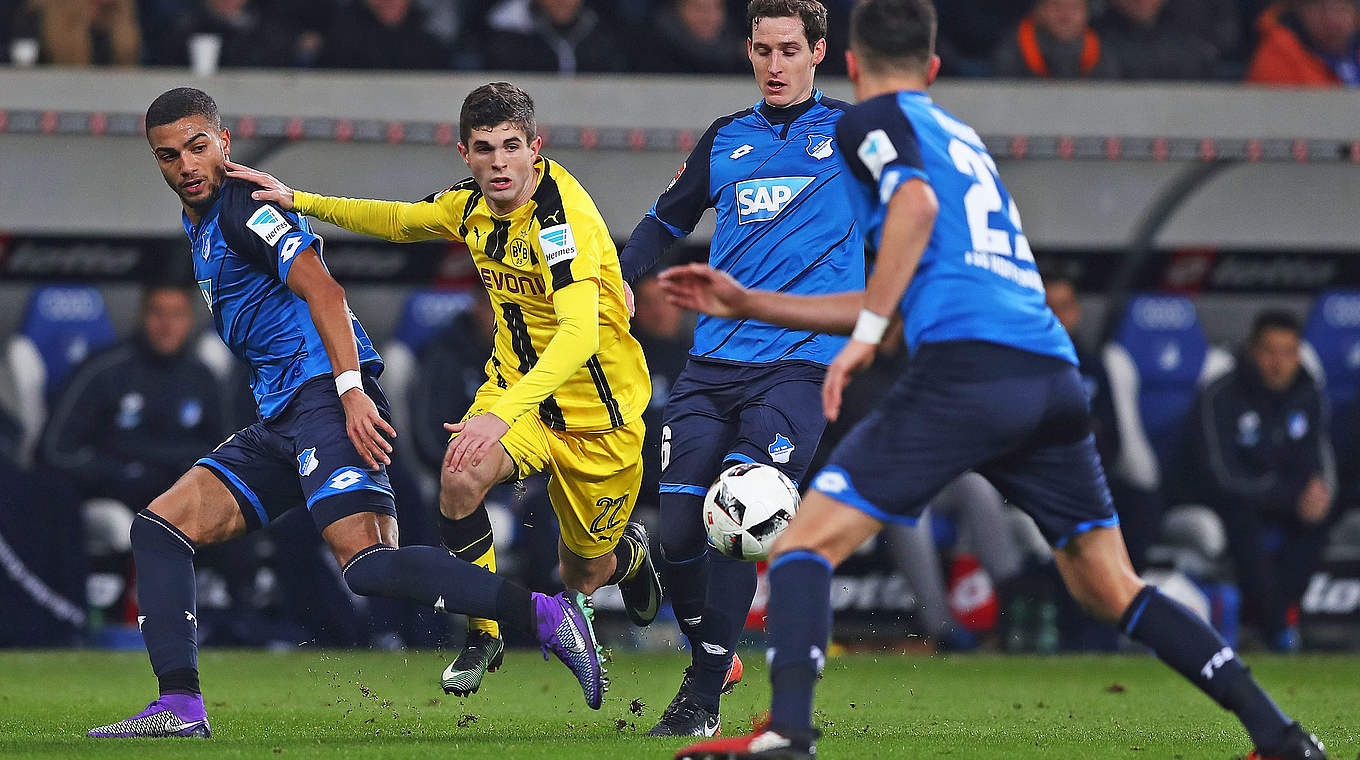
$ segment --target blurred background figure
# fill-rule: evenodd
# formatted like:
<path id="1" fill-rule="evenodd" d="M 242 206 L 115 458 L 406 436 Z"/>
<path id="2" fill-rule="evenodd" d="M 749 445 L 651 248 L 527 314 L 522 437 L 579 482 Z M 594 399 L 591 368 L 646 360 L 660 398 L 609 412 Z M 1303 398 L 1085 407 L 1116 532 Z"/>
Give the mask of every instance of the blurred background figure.
<path id="1" fill-rule="evenodd" d="M 40 460 L 80 490 L 85 549 L 90 565 L 90 606 L 117 616 L 123 613 L 131 564 L 129 533 L 135 512 L 146 506 L 225 436 L 220 389 L 211 370 L 187 349 L 194 330 L 193 292 L 178 285 L 149 286 L 142 297 L 139 326 L 134 336 L 88 358 L 76 369 L 56 398 L 39 449 Z"/>
<path id="2" fill-rule="evenodd" d="M 1096 19 L 1093 26 L 1114 59 L 1122 78 L 1137 80 L 1168 79 L 1172 80 L 1205 79 L 1213 75 L 1217 59 L 1217 51 L 1178 19 L 1168 8 L 1167 0 L 1110 0 L 1105 12 Z"/>
<path id="3" fill-rule="evenodd" d="M 1249 65 L 1246 78 L 1248 82 L 1285 85 L 1360 87 L 1360 11 L 1355 0 L 1289 0 L 1270 7 L 1258 21 L 1259 43 Z"/>
<path id="4" fill-rule="evenodd" d="M 1003 40 L 996 54 L 993 73 L 998 77 L 1071 79 L 1076 78 L 1107 79 L 1118 77 L 1119 71 L 1113 58 L 1103 46 L 1099 36 L 1089 25 L 1089 11 L 1086 0 L 1039 0 L 1011 36 Z"/>
<path id="5" fill-rule="evenodd" d="M 105 65 L 134 66 L 142 61 L 142 37 L 138 22 L 136 0 L 30 0 L 20 9 L 21 19 L 15 26 L 35 30 L 41 45 L 41 62 L 63 65 Z"/>
<path id="6" fill-rule="evenodd" d="M 631 332 L 643 347 L 651 377 L 652 393 L 650 404 L 643 416 L 646 427 L 643 450 L 645 465 L 642 489 L 635 512 L 645 514 L 649 527 L 655 519 L 658 507 L 659 481 L 662 463 L 667 460 L 669 443 L 663 439 L 662 427 L 663 409 L 672 387 L 686 365 L 692 345 L 692 315 L 666 301 L 655 275 L 637 282 L 635 290 L 635 314 L 631 322 Z"/>
<path id="7" fill-rule="evenodd" d="M 1335 483 L 1334 461 L 1321 394 L 1313 378 L 1300 366 L 1300 322 L 1286 311 L 1261 312 L 1253 324 L 1249 342 L 1235 369 L 1203 390 L 1191 415 L 1186 448 L 1186 489 L 1219 513 L 1225 527 L 1231 556 L 1248 615 L 1254 615 L 1272 649 L 1291 652 L 1299 647 L 1296 625 L 1289 615 L 1322 558 Z"/>
<path id="8" fill-rule="evenodd" d="M 655 14 L 653 22 L 654 46 L 638 63 L 640 70 L 664 73 L 705 74 L 742 74 L 750 66 L 744 53 L 744 33 L 728 18 L 722 0 L 675 0 Z"/>
<path id="9" fill-rule="evenodd" d="M 363 0 L 350 6 L 348 12 L 335 14 L 331 26 L 326 30 L 317 65 L 327 68 L 420 70 L 448 68 L 452 52 L 424 27 L 424 12 L 409 0 Z"/>
<path id="10" fill-rule="evenodd" d="M 258 4 L 249 0 L 201 0 L 173 24 L 169 32 L 150 39 L 148 43 L 149 62 L 160 65 L 187 66 L 190 62 L 190 41 L 197 35 L 212 35 L 219 39 L 217 65 L 221 67 L 282 67 L 292 65 L 297 61 L 299 32 L 290 25 L 275 23 L 273 19 L 267 18 Z"/>
<path id="11" fill-rule="evenodd" d="M 629 61 L 624 52 L 626 46 L 610 22 L 580 0 L 505 0 L 491 11 L 488 20 L 491 34 L 485 47 L 486 67 L 492 70 L 519 71 L 547 71 L 568 74 L 595 72 L 620 72 L 628 69 Z"/>

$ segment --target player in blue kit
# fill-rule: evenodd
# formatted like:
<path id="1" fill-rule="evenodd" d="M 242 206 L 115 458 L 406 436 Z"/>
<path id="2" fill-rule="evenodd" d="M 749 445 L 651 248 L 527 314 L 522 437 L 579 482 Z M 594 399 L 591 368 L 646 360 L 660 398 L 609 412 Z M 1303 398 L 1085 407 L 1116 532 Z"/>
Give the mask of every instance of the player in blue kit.
<path id="1" fill-rule="evenodd" d="M 634 280 L 657 262 L 668 245 L 689 234 L 709 207 L 715 209 L 717 226 L 708 262 L 749 286 L 802 294 L 832 293 L 864 287 L 863 243 L 841 187 L 843 170 L 835 155 L 834 128 L 848 104 L 824 96 L 813 85 L 815 70 L 825 55 L 826 9 L 815 0 L 751 0 L 747 10 L 748 52 L 763 99 L 751 108 L 715 120 L 700 139 L 672 183 L 637 226 L 620 257 L 625 279 Z M 708 550 L 700 514 L 704 494 L 723 469 L 733 463 L 757 462 L 777 467 L 796 482 L 803 478 L 826 423 L 819 410 L 819 387 L 827 365 L 844 343 L 844 337 L 724 317 L 700 316 L 689 361 L 672 388 L 663 415 L 660 485 L 662 576 L 693 657 L 676 695 L 649 736 L 712 735 L 719 731 L 719 694 L 740 678 L 741 665 L 734 652 L 756 588 L 756 567 Z"/>
<path id="2" fill-rule="evenodd" d="M 290 508 L 306 506 L 354 593 L 406 599 L 438 610 L 490 617 L 533 636 L 576 674 L 590 706 L 598 709 L 605 684 L 584 595 L 571 591 L 553 596 L 534 593 L 433 546 L 398 547 L 395 499 L 386 472 L 392 450 L 386 401 L 376 381 L 383 363 L 322 261 L 322 243 L 302 217 L 251 197 L 260 188 L 224 176 L 231 135 L 221 125 L 215 101 L 199 90 L 181 87 L 161 94 L 146 114 L 146 134 L 166 182 L 180 198 L 197 281 L 220 337 L 248 367 L 261 421 L 233 434 L 136 516 L 130 534 L 138 578 L 139 625 L 159 684 L 159 697 L 134 716 L 90 731 L 90 737 L 210 736 L 210 729 L 198 681 L 193 555 L 198 546 L 225 541 L 261 527 Z"/>
<path id="3" fill-rule="evenodd" d="M 835 131 L 847 172 L 854 178 L 849 199 L 878 258 L 865 291 L 813 297 L 749 290 L 724 273 L 697 264 L 663 273 L 663 284 L 678 304 L 714 314 L 852 335 L 829 368 L 821 396 L 828 419 L 837 417 L 849 375 L 869 364 L 895 310 L 900 314 L 913 360 L 879 407 L 851 430 L 816 477 L 796 517 L 774 547 L 768 620 L 772 693 L 771 721 L 751 735 L 698 744 L 678 752 L 680 758 L 812 758 L 817 734 L 812 725 L 813 692 L 830 632 L 829 588 L 833 568 L 888 522 L 913 523 L 936 491 L 967 469 L 980 472 L 1033 519 L 1054 548 L 1055 562 L 1073 596 L 1092 614 L 1112 622 L 1241 719 L 1256 747 L 1250 757 L 1318 760 L 1325 757 L 1321 744 L 1277 708 L 1233 651 L 1206 623 L 1138 578 L 1130 564 L 1090 430 L 1090 415 L 1072 344 L 1045 303 L 1043 289 L 1017 211 L 977 133 L 933 103 L 924 91 L 939 69 L 934 51 L 935 11 L 929 0 L 862 0 L 853 11 L 848 69 L 860 103 L 844 115 Z"/>

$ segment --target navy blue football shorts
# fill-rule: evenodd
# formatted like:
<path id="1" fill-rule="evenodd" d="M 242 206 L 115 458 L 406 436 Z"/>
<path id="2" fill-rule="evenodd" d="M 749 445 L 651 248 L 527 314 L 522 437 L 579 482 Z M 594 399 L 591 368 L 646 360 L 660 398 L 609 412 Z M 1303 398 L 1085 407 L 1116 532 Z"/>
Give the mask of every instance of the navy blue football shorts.
<path id="1" fill-rule="evenodd" d="M 775 466 L 796 483 L 805 475 L 826 424 L 821 411 L 820 388 L 826 370 L 820 365 L 801 361 L 754 365 L 737 365 L 690 358 L 674 385 L 662 415 L 660 492 L 704 496 L 726 461 L 759 463 Z"/>
<path id="2" fill-rule="evenodd" d="M 973 341 L 925 344 L 917 349 L 904 375 L 895 383 L 879 406 L 846 434 L 812 482 L 812 488 L 885 522 L 914 524 L 933 496 L 957 476 L 972 469 L 987 478 L 1006 499 L 1030 515 L 1050 544 L 1060 548 L 1074 536 L 1094 528 L 1119 525 L 1090 429 L 1089 403 L 1077 368 L 1065 361 L 996 344 Z"/>
<path id="3" fill-rule="evenodd" d="M 235 433 L 208 455 L 194 464 L 210 471 L 232 492 L 250 530 L 256 530 L 294 507 L 305 505 L 319 530 L 350 514 L 372 512 L 396 516 L 394 495 L 385 467 L 370 471 L 348 437 L 344 409 L 335 391 L 333 376 L 328 374 L 312 378 L 299 387 L 283 411 L 269 420 L 257 422 Z M 365 370 L 363 374 L 364 390 L 375 403 L 382 418 L 390 420 L 387 400 L 375 379 Z"/>

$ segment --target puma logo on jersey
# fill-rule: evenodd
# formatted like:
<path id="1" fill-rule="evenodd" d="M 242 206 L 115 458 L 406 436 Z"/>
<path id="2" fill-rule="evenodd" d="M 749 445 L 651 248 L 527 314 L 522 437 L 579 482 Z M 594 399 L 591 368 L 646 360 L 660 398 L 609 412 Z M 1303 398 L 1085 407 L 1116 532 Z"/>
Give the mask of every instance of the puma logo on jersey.
<path id="1" fill-rule="evenodd" d="M 813 177 L 782 177 L 780 178 L 756 179 L 739 182 L 736 186 L 736 194 L 739 224 L 770 220 L 776 218 L 788 204 L 812 182 Z"/>

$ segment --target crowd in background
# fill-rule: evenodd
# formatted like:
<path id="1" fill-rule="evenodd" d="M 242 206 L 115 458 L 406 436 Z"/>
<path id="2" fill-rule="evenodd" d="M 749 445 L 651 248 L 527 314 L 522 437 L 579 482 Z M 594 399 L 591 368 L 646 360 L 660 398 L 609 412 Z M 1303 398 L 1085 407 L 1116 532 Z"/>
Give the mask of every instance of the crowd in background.
<path id="1" fill-rule="evenodd" d="M 186 66 L 205 44 L 213 67 L 532 71 L 574 73 L 631 72 L 699 74 L 741 73 L 750 69 L 743 52 L 744 2 L 729 0 L 270 0 L 0 0 L 0 61 L 21 64 Z M 945 76 L 1125 80 L 1222 80 L 1310 86 L 1360 86 L 1360 25 L 1354 0 L 953 0 L 939 3 L 939 46 Z M 842 74 L 851 0 L 826 0 L 831 22 L 824 73 Z"/>

